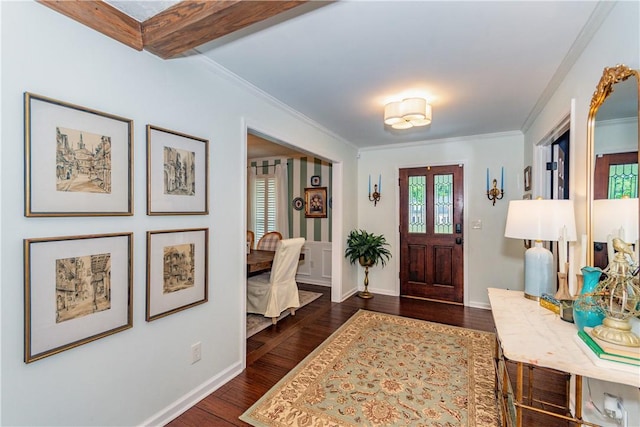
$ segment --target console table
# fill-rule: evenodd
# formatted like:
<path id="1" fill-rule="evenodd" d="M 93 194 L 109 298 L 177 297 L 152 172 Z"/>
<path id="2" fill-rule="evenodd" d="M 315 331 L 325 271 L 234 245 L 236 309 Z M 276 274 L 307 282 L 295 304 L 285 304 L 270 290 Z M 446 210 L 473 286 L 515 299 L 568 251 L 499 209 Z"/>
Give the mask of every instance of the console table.
<path id="1" fill-rule="evenodd" d="M 503 417 L 510 426 L 513 419 L 504 412 L 509 410 L 509 404 L 515 405 L 515 426 L 522 427 L 522 410 L 532 410 L 573 422 L 577 425 L 596 425 L 582 421 L 582 378 L 587 377 L 617 383 L 640 387 L 640 375 L 631 375 L 628 371 L 603 368 L 595 365 L 583 352 L 575 340 L 577 329 L 575 325 L 561 320 L 558 315 L 540 306 L 538 302 L 525 298 L 523 292 L 493 288 L 489 288 L 488 293 L 495 325 L 497 342 L 496 351 L 496 390 L 501 401 Z M 572 416 L 550 413 L 525 403 L 523 397 L 523 373 L 525 365 L 551 369 L 575 376 L 575 409 Z M 516 363 L 516 396 L 510 396 L 508 390 L 510 386 L 505 360 Z"/>

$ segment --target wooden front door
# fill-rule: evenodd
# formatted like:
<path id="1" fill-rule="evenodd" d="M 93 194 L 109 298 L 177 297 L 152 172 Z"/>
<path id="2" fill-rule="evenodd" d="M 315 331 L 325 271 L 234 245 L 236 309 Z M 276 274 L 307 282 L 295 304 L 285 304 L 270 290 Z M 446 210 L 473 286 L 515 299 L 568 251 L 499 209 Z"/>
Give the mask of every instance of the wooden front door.
<path id="1" fill-rule="evenodd" d="M 463 165 L 452 165 L 401 169 L 399 182 L 400 188 L 400 285 L 401 295 L 463 304 Z"/>

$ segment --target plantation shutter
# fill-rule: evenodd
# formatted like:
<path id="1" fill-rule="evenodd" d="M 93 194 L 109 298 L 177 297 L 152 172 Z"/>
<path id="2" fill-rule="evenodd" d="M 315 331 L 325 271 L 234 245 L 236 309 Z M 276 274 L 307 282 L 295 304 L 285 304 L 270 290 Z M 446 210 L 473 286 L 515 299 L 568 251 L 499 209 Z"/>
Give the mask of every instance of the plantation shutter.
<path id="1" fill-rule="evenodd" d="M 255 233 L 257 239 L 269 231 L 276 231 L 276 183 L 275 176 L 271 175 L 256 177 L 255 186 L 255 217 L 256 221 L 255 228 Z"/>

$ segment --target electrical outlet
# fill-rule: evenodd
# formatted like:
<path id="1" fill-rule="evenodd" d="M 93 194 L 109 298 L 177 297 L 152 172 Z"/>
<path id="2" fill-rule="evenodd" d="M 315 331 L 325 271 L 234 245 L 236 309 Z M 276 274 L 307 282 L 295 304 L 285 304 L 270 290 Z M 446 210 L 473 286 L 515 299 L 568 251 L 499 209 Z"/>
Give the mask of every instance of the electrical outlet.
<path id="1" fill-rule="evenodd" d="M 198 342 L 191 345 L 191 364 L 193 364 L 201 360 L 201 342 Z"/>

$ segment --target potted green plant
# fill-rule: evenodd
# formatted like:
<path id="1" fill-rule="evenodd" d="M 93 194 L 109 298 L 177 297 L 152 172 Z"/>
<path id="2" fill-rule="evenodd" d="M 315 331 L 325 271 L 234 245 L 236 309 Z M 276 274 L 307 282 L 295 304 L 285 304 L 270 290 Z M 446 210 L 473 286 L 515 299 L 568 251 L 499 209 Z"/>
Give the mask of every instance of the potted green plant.
<path id="1" fill-rule="evenodd" d="M 383 235 L 376 235 L 361 229 L 354 229 L 349 234 L 347 238 L 347 246 L 345 252 L 345 256 L 353 265 L 357 261 L 365 268 L 364 291 L 357 294 L 363 298 L 372 298 L 373 296 L 368 290 L 368 268 L 380 262 L 384 268 L 386 261 L 390 259 L 391 255 L 390 251 L 385 247 L 389 245 Z"/>

